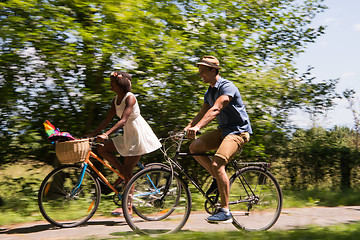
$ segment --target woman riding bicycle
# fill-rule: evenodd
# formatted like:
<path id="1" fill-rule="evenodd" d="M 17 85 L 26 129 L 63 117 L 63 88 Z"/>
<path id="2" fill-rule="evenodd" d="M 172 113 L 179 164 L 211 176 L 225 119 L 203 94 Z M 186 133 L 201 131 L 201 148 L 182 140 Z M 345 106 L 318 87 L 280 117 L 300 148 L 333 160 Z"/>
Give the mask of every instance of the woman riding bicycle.
<path id="1" fill-rule="evenodd" d="M 154 151 L 161 147 L 161 144 L 149 125 L 140 114 L 140 109 L 135 96 L 131 91 L 131 75 L 125 72 L 117 71 L 111 73 L 110 78 L 110 83 L 111 91 L 116 93 L 109 111 L 106 117 L 92 133 L 86 136 L 89 137 L 97 136 L 97 142 L 104 142 L 103 146 L 98 145 L 97 149 L 100 155 L 110 162 L 124 177 L 125 184 L 130 180 L 133 174 L 133 169 L 140 159 L 141 155 L 149 153 Z M 115 116 L 116 115 L 121 119 L 108 130 L 99 135 L 98 134 L 107 127 Z M 115 133 L 123 127 L 123 135 L 119 135 L 109 140 L 109 136 Z M 125 157 L 123 163 L 121 164 L 116 157 L 115 153 L 119 153 L 120 155 Z M 114 215 L 118 215 L 122 214 L 122 208 L 117 208 L 111 213 Z M 116 185 L 123 180 L 120 178 L 113 184 Z"/>

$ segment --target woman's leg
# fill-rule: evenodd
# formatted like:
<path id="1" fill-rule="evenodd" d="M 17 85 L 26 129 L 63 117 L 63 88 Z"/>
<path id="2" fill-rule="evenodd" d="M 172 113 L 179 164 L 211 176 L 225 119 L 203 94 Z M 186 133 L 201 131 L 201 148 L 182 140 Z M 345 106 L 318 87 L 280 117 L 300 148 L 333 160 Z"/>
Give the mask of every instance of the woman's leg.
<path id="1" fill-rule="evenodd" d="M 138 162 L 140 160 L 141 156 L 127 156 L 129 157 L 125 157 L 123 165 L 123 175 L 125 178 L 125 185 L 127 184 L 132 177 L 133 175 L 133 170 L 135 166 Z M 113 211 L 112 212 L 113 215 L 122 215 L 122 213 L 123 213 L 121 208 L 118 208 Z M 132 214 L 132 199 L 130 198 L 128 203 L 129 213 Z M 131 195 L 133 191 L 133 189 L 132 188 Z"/>
<path id="2" fill-rule="evenodd" d="M 142 156 L 132 156 L 130 157 L 126 157 L 124 161 L 124 165 L 125 173 L 124 171 L 125 177 L 125 184 L 127 184 L 129 182 L 133 175 L 133 170 L 135 166 L 139 161 L 141 157 Z M 128 205 L 129 213 L 132 214 L 132 196 L 134 191 L 134 188 L 132 188 L 130 192 L 130 195 L 131 197 L 129 197 Z"/>
<path id="3" fill-rule="evenodd" d="M 99 145 L 97 146 L 97 150 L 100 155 L 108 161 L 113 166 L 123 175 L 123 166 L 118 160 L 115 154 L 117 151 L 113 143 L 113 141 L 109 140 L 107 141 L 105 141 L 103 146 Z"/>
<path id="4" fill-rule="evenodd" d="M 136 165 L 139 161 L 141 157 L 142 156 L 129 156 L 124 158 L 123 167 L 123 172 L 125 179 L 124 178 L 126 185 L 132 177 L 133 175 L 133 170 Z"/>

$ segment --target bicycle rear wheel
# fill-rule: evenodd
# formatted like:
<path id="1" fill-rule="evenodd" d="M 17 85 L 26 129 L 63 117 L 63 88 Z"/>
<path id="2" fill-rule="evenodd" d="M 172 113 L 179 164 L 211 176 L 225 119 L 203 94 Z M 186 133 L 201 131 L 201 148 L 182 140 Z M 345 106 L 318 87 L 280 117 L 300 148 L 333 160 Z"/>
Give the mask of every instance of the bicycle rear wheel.
<path id="1" fill-rule="evenodd" d="M 154 166 L 142 170 L 135 175 L 128 183 L 123 194 L 122 206 L 125 218 L 129 226 L 135 231 L 140 234 L 158 234 L 173 233 L 179 231 L 185 224 L 190 214 L 191 208 L 191 196 L 189 190 L 181 179 L 176 174 L 172 175 L 172 172 L 167 168 Z M 128 206 L 132 206 L 134 214 L 130 214 Z"/>
<path id="2" fill-rule="evenodd" d="M 255 231 L 266 230 L 272 227 L 278 219 L 280 215 L 282 207 L 282 193 L 279 184 L 273 175 L 269 172 L 262 168 L 253 166 L 254 167 L 247 167 L 242 169 L 233 175 L 230 180 L 230 191 L 229 202 L 233 220 L 233 225 L 240 229 L 243 229 L 249 231 Z"/>
<path id="3" fill-rule="evenodd" d="M 77 187 L 81 174 L 83 168 L 76 165 L 64 165 L 54 170 L 46 176 L 41 185 L 38 195 L 38 203 L 40 211 L 46 220 L 52 224 L 59 227 L 74 227 L 82 224 L 89 220 L 93 216 L 97 209 L 101 198 L 101 192 L 99 184 L 94 176 L 87 170 L 85 171 L 81 185 Z"/>

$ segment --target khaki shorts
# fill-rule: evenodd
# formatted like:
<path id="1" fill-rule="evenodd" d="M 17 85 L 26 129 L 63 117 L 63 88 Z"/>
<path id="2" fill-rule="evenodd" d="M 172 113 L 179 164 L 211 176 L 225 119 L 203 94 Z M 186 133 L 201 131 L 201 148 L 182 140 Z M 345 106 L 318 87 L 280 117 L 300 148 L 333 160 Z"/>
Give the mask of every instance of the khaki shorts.
<path id="1" fill-rule="evenodd" d="M 223 140 L 222 137 L 221 130 L 215 130 L 210 132 L 209 132 L 200 136 L 199 139 L 201 139 L 203 143 L 206 143 L 206 146 L 205 146 L 208 151 L 215 150 L 217 149 L 215 156 L 222 158 L 227 164 L 243 146 L 245 143 L 249 142 L 250 138 L 250 134 L 247 132 L 240 133 L 239 135 L 227 135 Z"/>

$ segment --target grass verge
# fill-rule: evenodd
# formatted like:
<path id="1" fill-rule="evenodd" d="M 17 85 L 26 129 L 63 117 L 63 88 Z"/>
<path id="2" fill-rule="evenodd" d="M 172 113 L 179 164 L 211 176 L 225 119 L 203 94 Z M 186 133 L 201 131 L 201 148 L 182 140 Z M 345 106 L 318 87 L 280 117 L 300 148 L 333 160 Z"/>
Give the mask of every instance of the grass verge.
<path id="1" fill-rule="evenodd" d="M 228 239 L 245 240 L 274 240 L 272 239 L 281 240 L 304 240 L 311 239 L 334 240 L 358 240 L 360 235 L 360 223 L 356 223 L 352 224 L 344 224 L 325 227 L 312 227 L 305 229 L 300 229 L 281 231 L 248 232 L 242 231 L 205 232 L 190 232 L 182 231 L 175 234 L 159 236 L 141 236 L 125 234 L 121 233 L 113 234 L 113 237 L 108 239 L 122 239 L 145 240 L 180 240 L 184 239 L 189 240 Z"/>

